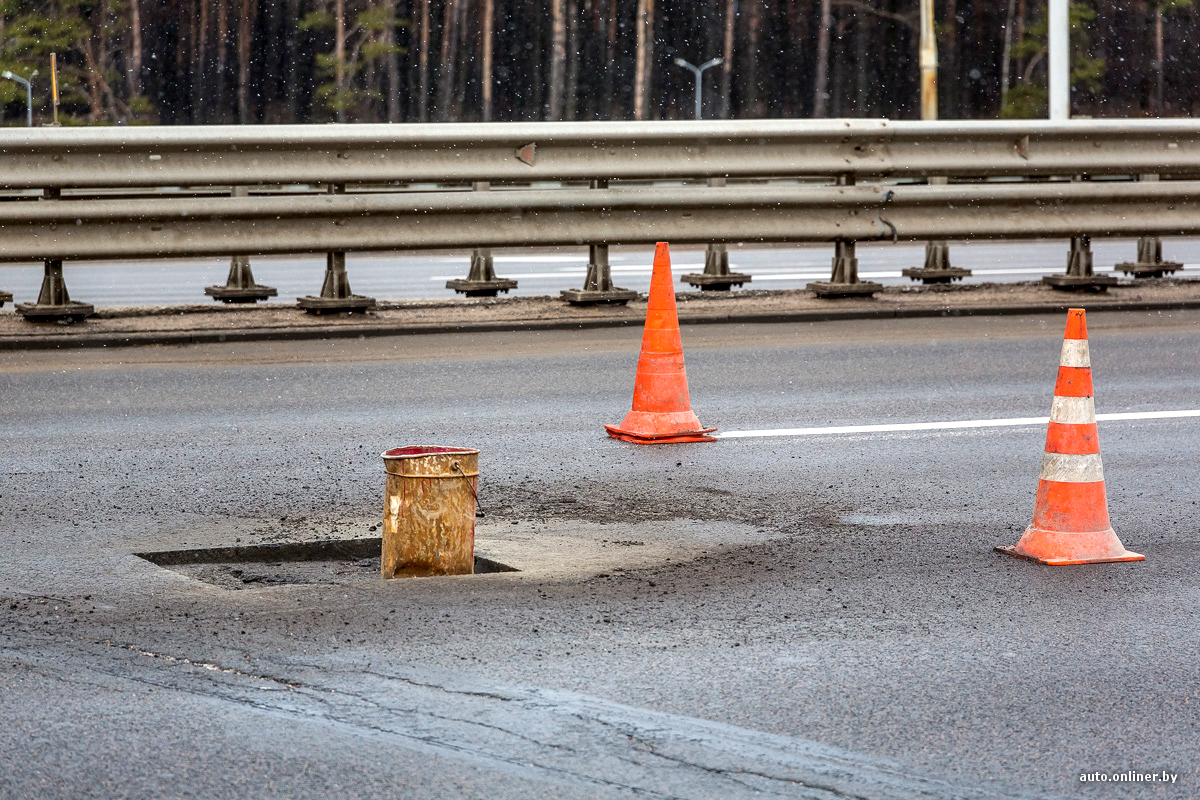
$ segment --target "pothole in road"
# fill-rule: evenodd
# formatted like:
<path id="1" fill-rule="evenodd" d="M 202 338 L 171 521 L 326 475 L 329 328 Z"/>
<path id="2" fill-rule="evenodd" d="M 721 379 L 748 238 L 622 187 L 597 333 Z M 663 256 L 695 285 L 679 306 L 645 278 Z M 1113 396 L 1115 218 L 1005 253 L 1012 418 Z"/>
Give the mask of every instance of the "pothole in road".
<path id="1" fill-rule="evenodd" d="M 354 583 L 372 579 L 380 580 L 382 539 L 376 537 L 354 539 L 148 552 L 133 554 L 158 566 L 221 588 L 234 590 L 286 585 Z M 474 561 L 474 575 L 503 572 L 517 572 L 516 568 L 476 554 Z"/>

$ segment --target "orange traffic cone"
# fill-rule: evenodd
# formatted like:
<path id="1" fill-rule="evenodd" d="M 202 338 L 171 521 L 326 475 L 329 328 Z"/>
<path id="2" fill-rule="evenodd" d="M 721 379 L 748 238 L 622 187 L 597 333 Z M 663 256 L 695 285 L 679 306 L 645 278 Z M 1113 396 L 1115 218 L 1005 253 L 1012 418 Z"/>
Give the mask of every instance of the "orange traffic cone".
<path id="1" fill-rule="evenodd" d="M 605 425 L 610 436 L 627 441 L 642 444 L 715 441 L 713 437 L 705 435 L 717 429 L 703 427 L 691 409 L 671 270 L 668 244 L 660 241 L 656 247 L 645 327 L 635 383 L 632 408 L 620 425 Z"/>
<path id="2" fill-rule="evenodd" d="M 1110 525 L 1095 414 L 1085 313 L 1084 309 L 1070 309 L 1064 338 L 1032 523 L 1015 547 L 996 547 L 998 551 L 1050 565 L 1064 565 L 1145 560 L 1144 556 L 1126 550 Z"/>

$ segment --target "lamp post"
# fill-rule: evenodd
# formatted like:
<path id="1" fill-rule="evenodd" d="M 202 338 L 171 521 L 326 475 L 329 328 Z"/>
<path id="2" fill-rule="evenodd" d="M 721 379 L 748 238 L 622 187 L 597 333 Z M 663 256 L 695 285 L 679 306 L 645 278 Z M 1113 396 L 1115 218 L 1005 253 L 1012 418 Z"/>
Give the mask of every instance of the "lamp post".
<path id="1" fill-rule="evenodd" d="M 27 94 L 27 123 L 28 127 L 33 127 L 32 116 L 32 92 L 30 80 L 21 77 L 16 75 L 10 71 L 5 71 L 0 74 L 3 78 L 13 80 L 25 86 Z M 31 79 L 38 74 L 36 70 L 30 76 Z"/>
<path id="2" fill-rule="evenodd" d="M 1050 0 L 1048 11 L 1049 33 L 1048 39 L 1049 59 L 1049 116 L 1051 120 L 1066 120 L 1070 118 L 1070 99 L 1069 4 L 1068 0 Z"/>
<path id="3" fill-rule="evenodd" d="M 702 117 L 702 75 L 705 70 L 723 63 L 723 58 L 718 57 L 708 61 L 698 67 L 681 58 L 675 58 L 674 63 L 691 71 L 695 76 L 696 81 L 695 98 L 695 119 L 699 121 Z"/>
<path id="4" fill-rule="evenodd" d="M 936 121 L 939 115 L 938 106 L 938 59 L 933 0 L 920 0 L 920 11 L 919 63 L 921 82 L 921 119 L 927 121 Z M 950 258 L 948 244 L 945 240 L 931 240 L 926 243 L 925 259 L 923 267 L 902 269 L 903 276 L 926 283 L 950 283 L 971 275 L 971 270 L 952 266 Z M 929 185 L 946 185 L 946 176 L 929 176 Z"/>
<path id="5" fill-rule="evenodd" d="M 919 55 L 919 64 L 921 79 L 921 116 L 923 120 L 938 120 L 938 83 L 937 79 L 938 63 L 934 18 L 933 0 L 921 0 L 920 7 L 921 21 Z"/>

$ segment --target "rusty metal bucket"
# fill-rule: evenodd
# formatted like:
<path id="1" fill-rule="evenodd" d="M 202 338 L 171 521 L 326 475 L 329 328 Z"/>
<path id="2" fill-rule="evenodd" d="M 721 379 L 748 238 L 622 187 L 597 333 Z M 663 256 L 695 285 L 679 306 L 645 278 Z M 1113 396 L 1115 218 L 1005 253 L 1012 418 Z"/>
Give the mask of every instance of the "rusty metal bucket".
<path id="1" fill-rule="evenodd" d="M 384 579 L 406 576 L 473 574 L 474 562 L 474 533 L 478 471 L 478 449 L 431 446 L 405 446 L 383 452 L 387 479 L 383 523 L 381 572 Z"/>

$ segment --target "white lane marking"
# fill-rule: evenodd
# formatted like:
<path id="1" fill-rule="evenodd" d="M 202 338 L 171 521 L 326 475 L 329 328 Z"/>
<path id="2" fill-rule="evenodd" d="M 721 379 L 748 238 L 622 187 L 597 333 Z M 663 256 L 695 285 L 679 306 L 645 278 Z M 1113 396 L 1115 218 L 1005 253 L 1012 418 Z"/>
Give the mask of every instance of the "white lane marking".
<path id="1" fill-rule="evenodd" d="M 512 279 L 538 279 L 579 278 L 586 277 L 586 269 L 576 269 L 574 270 L 564 270 L 556 272 L 536 273 L 511 273 L 506 271 L 500 272 L 498 277 Z M 465 276 L 459 275 L 430 276 L 429 281 L 443 281 L 460 279 Z"/>
<path id="2" fill-rule="evenodd" d="M 571 255 L 539 255 L 517 256 L 493 256 L 494 263 L 567 263 L 578 262 L 581 258 L 586 261 L 586 253 L 582 255 L 577 254 Z"/>
<path id="3" fill-rule="evenodd" d="M 554 272 L 504 273 L 501 277 L 526 280 L 585 277 L 586 273 L 586 257 L 532 257 L 524 259 L 518 257 L 508 258 L 495 257 L 494 261 L 501 263 L 540 262 L 571 263 L 575 266 L 560 269 Z M 805 272 L 789 271 L 775 271 L 781 268 L 745 268 L 731 262 L 730 267 L 734 272 L 744 270 L 758 282 L 781 281 L 823 280 L 829 277 L 829 269 Z M 1055 274 L 1055 270 L 1050 268 L 989 269 L 972 268 L 975 279 L 990 275 L 1021 274 Z M 612 263 L 610 268 L 613 273 L 631 274 L 651 274 L 653 267 L 646 265 Z M 864 279 L 881 278 L 903 278 L 900 270 L 860 270 L 859 277 Z M 701 270 L 705 265 L 701 262 L 677 262 L 671 265 L 678 277 L 682 270 Z M 461 275 L 430 276 L 430 281 L 442 281 L 460 279 Z M 1097 274 L 1113 271 L 1096 268 Z M 453 261 L 466 263 L 464 258 Z"/>
<path id="4" fill-rule="evenodd" d="M 545 279 L 578 278 L 586 277 L 586 265 L 582 265 L 572 268 L 566 268 L 551 272 L 514 273 L 505 271 L 500 274 L 501 278 L 518 279 Z M 610 271 L 615 275 L 631 276 L 636 275 L 652 275 L 652 267 L 611 267 Z M 682 270 L 688 270 L 693 269 L 702 270 L 704 265 L 698 264 L 677 264 L 673 266 L 673 271 L 678 273 Z M 463 275 L 435 275 L 428 278 L 432 281 L 442 281 L 460 279 Z"/>
<path id="5" fill-rule="evenodd" d="M 1078 455 L 1074 454 L 1044 453 L 1040 474 L 1040 480 L 1059 482 L 1082 483 L 1098 482 L 1104 480 L 1101 456 L 1097 454 Z"/>
<path id="6" fill-rule="evenodd" d="M 791 273 L 765 274 L 755 271 L 749 272 L 754 280 L 763 281 L 808 280 L 824 280 L 830 278 L 830 269 L 821 272 L 801 273 L 797 272 Z M 902 272 L 898 271 L 884 271 L 866 272 L 862 271 L 858 273 L 860 278 L 902 278 Z"/>
<path id="7" fill-rule="evenodd" d="M 852 434 L 965 429 L 1043 425 L 1049 423 L 1049 417 L 1027 417 L 1023 418 L 927 422 L 800 428 L 735 431 L 727 431 L 714 434 L 717 438 L 752 438 Z M 1099 421 L 1143 420 L 1200 417 L 1200 410 L 1179 410 L 1174 411 L 1122 412 L 1096 415 Z"/>
<path id="8" fill-rule="evenodd" d="M 1060 359 L 1060 365 L 1065 367 L 1084 368 L 1090 368 L 1090 353 L 1087 339 L 1064 339 Z"/>
<path id="9" fill-rule="evenodd" d="M 1050 420 L 1057 423 L 1066 424 L 1089 424 L 1096 421 L 1093 397 L 1065 397 L 1055 396 L 1052 401 L 1052 407 L 1050 415 Z"/>

